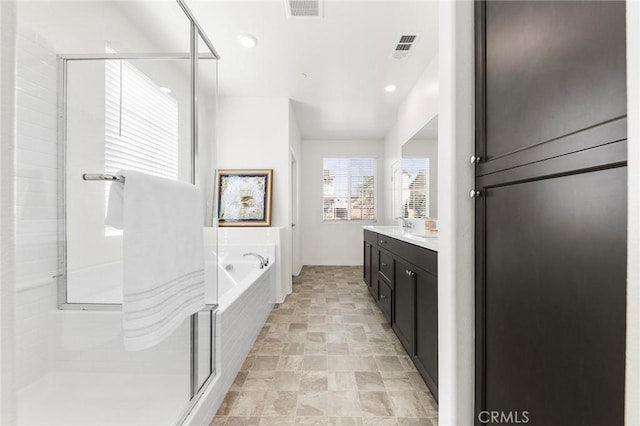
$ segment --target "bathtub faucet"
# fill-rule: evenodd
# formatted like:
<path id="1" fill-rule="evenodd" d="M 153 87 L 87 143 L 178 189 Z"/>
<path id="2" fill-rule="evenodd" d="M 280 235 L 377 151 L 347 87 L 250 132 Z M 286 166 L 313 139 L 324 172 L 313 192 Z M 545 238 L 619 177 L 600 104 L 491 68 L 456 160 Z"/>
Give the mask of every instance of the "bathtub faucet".
<path id="1" fill-rule="evenodd" d="M 268 266 L 269 262 L 269 259 L 262 256 L 260 254 L 254 253 L 250 252 L 252 253 L 246 253 L 242 256 L 254 256 L 258 258 L 260 262 L 260 266 L 259 264 L 260 269 L 262 269 L 267 266 Z"/>

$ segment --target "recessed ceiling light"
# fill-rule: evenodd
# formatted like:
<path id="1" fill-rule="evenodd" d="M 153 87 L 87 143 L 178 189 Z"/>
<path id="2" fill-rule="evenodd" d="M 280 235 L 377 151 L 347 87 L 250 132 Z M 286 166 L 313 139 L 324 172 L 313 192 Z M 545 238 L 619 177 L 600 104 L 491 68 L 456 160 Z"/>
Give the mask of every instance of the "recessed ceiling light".
<path id="1" fill-rule="evenodd" d="M 383 89 L 387 92 L 392 92 L 396 90 L 396 86 L 394 85 L 388 85 Z"/>
<path id="2" fill-rule="evenodd" d="M 240 44 L 244 47 L 247 48 L 254 48 L 257 44 L 257 40 L 255 36 L 248 34 L 241 34 L 238 39 Z"/>
<path id="3" fill-rule="evenodd" d="M 169 88 L 165 87 L 160 87 L 160 89 L 159 90 L 164 93 L 169 94 L 173 91 Z"/>

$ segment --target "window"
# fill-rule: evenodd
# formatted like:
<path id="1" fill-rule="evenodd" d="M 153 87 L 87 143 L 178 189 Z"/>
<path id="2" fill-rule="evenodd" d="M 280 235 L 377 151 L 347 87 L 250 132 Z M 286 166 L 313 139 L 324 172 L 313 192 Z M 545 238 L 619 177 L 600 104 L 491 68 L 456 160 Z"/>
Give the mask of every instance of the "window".
<path id="1" fill-rule="evenodd" d="M 115 60 L 107 60 L 105 64 L 105 173 L 115 173 L 122 169 L 134 170 L 161 177 L 172 179 L 178 179 L 178 106 L 176 100 L 168 94 L 163 92 L 159 86 L 147 76 L 127 61 Z M 115 235 L 120 233 L 114 229 L 107 226 L 106 235 Z M 105 207 L 107 204 L 110 184 L 106 184 Z"/>
<path id="2" fill-rule="evenodd" d="M 369 158 L 323 158 L 323 221 L 343 221 L 358 220 L 375 221 L 375 180 L 376 160 Z"/>
<path id="3" fill-rule="evenodd" d="M 425 218 L 429 217 L 429 158 L 404 158 L 402 161 L 402 201 L 403 217 L 408 218 Z"/>

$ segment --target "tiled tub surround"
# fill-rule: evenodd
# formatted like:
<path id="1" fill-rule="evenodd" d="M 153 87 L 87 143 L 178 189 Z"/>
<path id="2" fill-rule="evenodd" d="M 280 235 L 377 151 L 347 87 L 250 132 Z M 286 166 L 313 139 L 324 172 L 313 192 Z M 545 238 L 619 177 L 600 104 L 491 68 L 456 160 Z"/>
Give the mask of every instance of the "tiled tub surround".
<path id="1" fill-rule="evenodd" d="M 293 292 L 284 303 L 275 307 L 258 337 L 211 425 L 396 425 L 415 424 L 430 426 L 437 424 L 437 406 L 424 383 L 393 332 L 363 285 L 361 267 L 305 266 L 300 276 L 294 280 Z"/>
<path id="2" fill-rule="evenodd" d="M 235 245 L 229 244 L 220 246 L 220 267 L 218 271 L 219 305 L 216 315 L 216 375 L 201 399 L 185 422 L 186 425 L 200 425 L 206 423 L 214 414 L 216 407 L 220 406 L 227 392 L 230 388 L 243 363 L 262 329 L 274 305 L 276 281 L 276 256 L 274 244 L 252 245 Z M 269 266 L 264 269 L 258 269 L 258 260 L 254 257 L 243 257 L 242 253 L 254 252 L 270 259 Z M 227 273 L 225 267 L 233 264 L 233 269 Z M 252 271 L 243 276 L 250 264 Z M 210 263 L 207 267 L 216 267 Z"/>

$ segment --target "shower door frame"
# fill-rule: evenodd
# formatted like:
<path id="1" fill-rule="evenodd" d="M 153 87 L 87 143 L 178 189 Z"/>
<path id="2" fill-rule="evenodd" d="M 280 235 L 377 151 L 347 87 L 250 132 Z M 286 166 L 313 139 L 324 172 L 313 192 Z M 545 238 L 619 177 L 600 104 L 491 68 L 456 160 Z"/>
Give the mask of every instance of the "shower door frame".
<path id="1" fill-rule="evenodd" d="M 93 54 L 58 54 L 58 212 L 58 272 L 56 276 L 57 288 L 58 310 L 104 311 L 120 311 L 123 304 L 107 303 L 68 303 L 67 298 L 67 218 L 66 206 L 67 192 L 66 188 L 67 154 L 67 89 L 68 63 L 72 61 L 125 60 L 190 60 L 189 84 L 190 100 L 190 113 L 191 183 L 197 184 L 198 145 L 198 60 L 215 60 L 217 73 L 217 62 L 220 57 L 190 10 L 183 0 L 176 0 L 190 22 L 190 53 L 179 52 L 163 53 L 115 53 Z M 177 424 L 183 423 L 202 396 L 203 391 L 216 375 L 215 360 L 215 316 L 218 304 L 207 304 L 204 309 L 190 317 L 190 398 L 179 418 Z M 198 386 L 198 313 L 209 312 L 210 341 L 209 356 L 209 373 L 201 386 Z M 199 38 L 203 41 L 210 52 L 199 54 L 198 49 Z M 88 169 L 88 173 L 94 172 Z"/>

